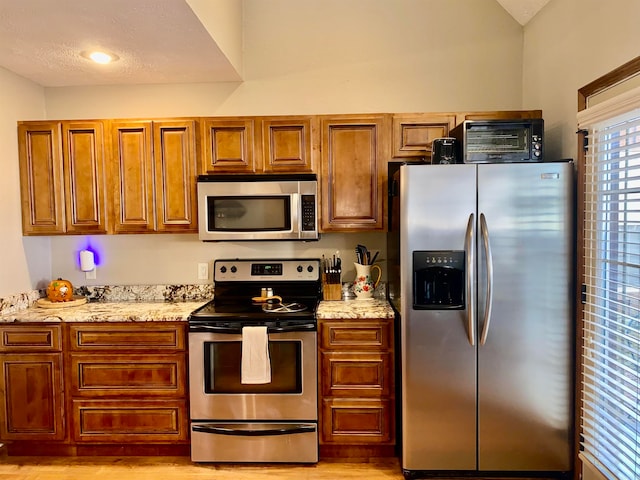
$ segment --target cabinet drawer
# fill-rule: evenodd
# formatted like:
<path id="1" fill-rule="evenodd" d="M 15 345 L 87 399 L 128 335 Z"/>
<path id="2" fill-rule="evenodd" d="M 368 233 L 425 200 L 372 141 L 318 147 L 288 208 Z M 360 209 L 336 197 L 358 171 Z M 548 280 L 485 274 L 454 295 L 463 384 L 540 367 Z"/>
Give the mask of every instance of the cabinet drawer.
<path id="1" fill-rule="evenodd" d="M 391 353 L 353 353 L 321 352 L 321 391 L 323 396 L 361 397 L 365 396 L 374 397 L 388 396 L 392 391 L 391 370 Z"/>
<path id="2" fill-rule="evenodd" d="M 70 386 L 72 396 L 90 396 L 94 398 L 117 395 L 125 395 L 131 397 L 146 397 L 155 396 L 186 397 L 186 354 L 156 355 L 93 355 L 73 354 L 70 358 L 70 369 L 71 373 Z"/>
<path id="3" fill-rule="evenodd" d="M 343 321 L 322 321 L 320 329 L 321 343 L 321 348 L 330 349 L 339 349 L 343 350 L 351 348 L 360 350 L 365 349 L 371 349 L 378 350 L 391 348 L 392 342 L 392 321 L 384 320 L 353 322 L 341 320 Z"/>
<path id="4" fill-rule="evenodd" d="M 0 351 L 9 352 L 40 352 L 61 351 L 62 347 L 61 338 L 61 325 L 48 325 L 44 326 L 38 325 L 17 325 L 15 326 L 6 326 L 1 328 L 2 335 L 1 336 Z"/>
<path id="5" fill-rule="evenodd" d="M 392 400 L 328 399 L 324 399 L 322 405 L 322 443 L 359 444 L 371 444 L 391 442 L 393 438 L 392 423 Z"/>
<path id="6" fill-rule="evenodd" d="M 75 325 L 70 325 L 70 347 L 72 351 L 102 350 L 111 352 L 121 350 L 129 352 L 142 350 L 167 351 L 185 350 L 185 325 L 165 324 L 152 324 L 147 322 L 143 324 Z"/>
<path id="7" fill-rule="evenodd" d="M 106 401 L 74 400 L 72 405 L 73 413 L 73 440 L 78 442 L 107 443 L 140 442 L 144 443 L 159 442 L 184 441 L 188 439 L 188 421 L 186 401 L 174 400 L 142 401 L 128 400 Z"/>

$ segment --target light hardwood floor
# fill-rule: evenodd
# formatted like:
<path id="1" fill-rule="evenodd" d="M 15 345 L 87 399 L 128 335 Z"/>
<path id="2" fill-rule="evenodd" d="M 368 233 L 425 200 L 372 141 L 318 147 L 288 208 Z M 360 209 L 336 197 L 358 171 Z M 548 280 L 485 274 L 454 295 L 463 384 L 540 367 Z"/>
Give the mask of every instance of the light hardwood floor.
<path id="1" fill-rule="evenodd" d="M 362 480 L 400 480 L 404 478 L 397 461 L 389 460 L 379 463 L 358 463 L 322 462 L 312 465 L 273 465 L 239 464 L 232 465 L 194 464 L 186 457 L 9 457 L 0 457 L 0 480 L 173 480 L 321 480 L 355 479 Z"/>

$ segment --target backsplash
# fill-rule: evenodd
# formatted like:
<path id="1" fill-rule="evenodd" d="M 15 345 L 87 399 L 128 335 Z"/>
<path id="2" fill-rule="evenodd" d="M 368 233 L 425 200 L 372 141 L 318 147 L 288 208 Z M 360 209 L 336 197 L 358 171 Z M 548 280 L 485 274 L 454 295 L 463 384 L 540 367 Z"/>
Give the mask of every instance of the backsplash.
<path id="1" fill-rule="evenodd" d="M 4 298 L 0 298 L 0 315 L 13 313 L 20 310 L 27 308 L 37 301 L 41 297 L 43 296 L 39 290 L 33 290 L 28 292 L 18 294 L 10 296 Z"/>
<path id="2" fill-rule="evenodd" d="M 214 288 L 212 284 L 193 284 L 189 285 L 124 285 L 102 286 L 83 286 L 74 289 L 74 294 L 87 297 L 89 301 L 115 302 L 130 301 L 165 301 L 169 302 L 184 301 L 192 301 L 207 300 L 213 298 Z"/>

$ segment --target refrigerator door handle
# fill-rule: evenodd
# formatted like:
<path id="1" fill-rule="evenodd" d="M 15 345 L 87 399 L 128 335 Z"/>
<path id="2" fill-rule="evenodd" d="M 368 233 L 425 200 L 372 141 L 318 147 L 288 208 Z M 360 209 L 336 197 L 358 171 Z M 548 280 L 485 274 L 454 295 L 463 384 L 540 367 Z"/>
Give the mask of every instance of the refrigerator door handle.
<path id="1" fill-rule="evenodd" d="M 467 320 L 467 331 L 469 342 L 471 346 L 475 345 L 475 289 L 473 288 L 474 270 L 475 261 L 474 258 L 474 250 L 473 230 L 475 219 L 475 215 L 470 213 L 465 236 L 465 256 L 466 260 L 465 264 L 466 276 L 465 280 Z"/>
<path id="2" fill-rule="evenodd" d="M 482 212 L 480 215 L 480 232 L 486 256 L 486 288 L 485 311 L 482 332 L 480 338 L 480 345 L 484 345 L 487 339 L 491 317 L 492 304 L 493 300 L 493 266 L 490 237 L 485 216 Z"/>

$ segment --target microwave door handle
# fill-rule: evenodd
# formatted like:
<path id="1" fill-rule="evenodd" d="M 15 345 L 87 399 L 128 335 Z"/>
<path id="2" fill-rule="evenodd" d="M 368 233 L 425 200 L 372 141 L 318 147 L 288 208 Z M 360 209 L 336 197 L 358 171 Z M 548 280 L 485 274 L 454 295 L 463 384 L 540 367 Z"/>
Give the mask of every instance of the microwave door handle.
<path id="1" fill-rule="evenodd" d="M 249 424 L 252 428 L 240 428 L 244 425 L 216 424 L 200 424 L 192 426 L 193 431 L 206 433 L 237 436 L 267 436 L 288 435 L 302 433 L 315 432 L 317 427 L 313 424 L 266 424 L 263 426 Z"/>
<path id="2" fill-rule="evenodd" d="M 486 257 L 486 288 L 485 309 L 483 325 L 480 341 L 480 345 L 484 345 L 487 339 L 491 317 L 493 298 L 493 264 L 490 237 L 485 216 L 482 212 L 480 218 L 480 223 L 481 235 Z"/>
<path id="3" fill-rule="evenodd" d="M 301 234 L 301 229 L 300 220 L 302 217 L 302 196 L 298 193 L 291 193 L 291 200 L 292 204 L 291 209 L 291 229 L 293 233 Z"/>
<path id="4" fill-rule="evenodd" d="M 473 281 L 474 279 L 474 241 L 473 237 L 474 221 L 475 216 L 472 212 L 469 217 L 465 235 L 465 261 L 465 280 L 467 320 L 467 329 L 468 339 L 471 346 L 475 346 L 475 297 Z"/>

